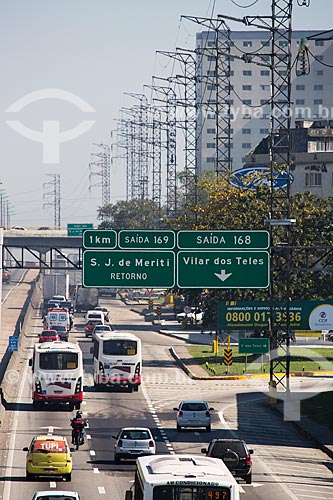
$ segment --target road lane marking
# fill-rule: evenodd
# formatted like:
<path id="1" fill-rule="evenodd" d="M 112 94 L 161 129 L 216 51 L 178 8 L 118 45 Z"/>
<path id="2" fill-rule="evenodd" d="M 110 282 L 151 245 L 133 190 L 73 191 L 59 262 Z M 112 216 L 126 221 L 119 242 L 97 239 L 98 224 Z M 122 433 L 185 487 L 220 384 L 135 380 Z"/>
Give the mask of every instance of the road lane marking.
<path id="1" fill-rule="evenodd" d="M 56 488 L 57 487 L 57 483 L 53 481 L 49 483 L 49 487 L 52 488 Z"/>
<path id="2" fill-rule="evenodd" d="M 9 444 L 9 450 L 7 458 L 7 462 L 5 470 L 5 477 L 11 477 L 12 473 L 14 455 L 16 440 L 16 436 L 18 421 L 18 417 L 20 413 L 20 403 L 18 404 L 18 410 L 14 412 L 13 420 L 10 439 Z M 17 400 L 18 402 L 22 400 L 23 393 L 26 380 L 27 376 L 27 366 L 23 373 L 23 377 L 21 378 Z M 11 490 L 11 481 L 6 480 L 4 488 L 3 495 L 4 500 L 7 500 L 11 498 L 10 492 Z"/>
<path id="3" fill-rule="evenodd" d="M 93 473 L 97 474 L 100 473 L 99 469 L 97 468 L 93 468 Z"/>
<path id="4" fill-rule="evenodd" d="M 90 450 L 89 452 L 91 456 L 95 456 L 96 454 L 94 450 Z"/>
<path id="5" fill-rule="evenodd" d="M 98 493 L 101 494 L 106 494 L 105 488 L 103 487 L 98 487 Z"/>

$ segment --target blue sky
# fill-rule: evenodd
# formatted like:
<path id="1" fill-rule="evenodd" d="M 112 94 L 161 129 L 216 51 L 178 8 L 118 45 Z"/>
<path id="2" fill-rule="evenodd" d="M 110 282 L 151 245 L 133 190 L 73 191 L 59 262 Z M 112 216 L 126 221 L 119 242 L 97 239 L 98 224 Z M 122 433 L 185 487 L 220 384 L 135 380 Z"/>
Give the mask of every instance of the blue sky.
<path id="1" fill-rule="evenodd" d="M 167 77 L 172 74 L 172 60 L 156 54 L 156 50 L 174 51 L 177 46 L 191 49 L 195 48 L 195 33 L 201 29 L 194 23 L 179 19 L 181 15 L 205 17 L 213 13 L 242 17 L 246 15 L 269 14 L 271 0 L 260 0 L 251 8 L 242 8 L 235 5 L 249 6 L 254 0 L 178 0 L 159 1 L 145 0 L 1 0 L 0 5 L 0 52 L 2 63 L 1 96 L 1 183 L 12 205 L 11 225 L 38 226 L 53 225 L 53 208 L 42 206 L 51 199 L 47 195 L 51 187 L 44 184 L 52 179 L 45 174 L 61 173 L 61 221 L 64 226 L 69 222 L 96 222 L 97 207 L 101 205 L 101 189 L 96 187 L 89 190 L 89 164 L 95 143 L 110 143 L 110 130 L 115 129 L 120 107 L 132 107 L 136 102 L 123 92 L 143 93 L 143 84 L 151 84 L 152 75 Z M 42 144 L 23 137 L 5 123 L 10 120 L 18 120 L 30 129 L 41 130 L 43 120 L 58 120 L 62 131 L 75 127 L 84 119 L 96 122 L 87 132 L 76 139 L 60 144 L 60 163 L 47 164 L 43 161 Z M 310 0 L 310 7 L 299 7 L 294 0 L 293 29 L 331 29 L 333 23 L 326 12 L 332 0 Z M 30 104 L 16 114 L 5 111 L 17 100 L 30 93 L 52 88 L 63 90 L 81 98 L 94 109 L 93 113 L 83 113 L 72 104 L 56 99 L 43 99 Z M 111 202 L 125 198 L 125 179 L 124 164 L 116 159 L 112 167 L 111 188 Z M 230 23 L 231 30 L 244 30 L 243 24 Z M 92 184 L 97 183 L 101 178 L 94 176 L 90 178 Z"/>

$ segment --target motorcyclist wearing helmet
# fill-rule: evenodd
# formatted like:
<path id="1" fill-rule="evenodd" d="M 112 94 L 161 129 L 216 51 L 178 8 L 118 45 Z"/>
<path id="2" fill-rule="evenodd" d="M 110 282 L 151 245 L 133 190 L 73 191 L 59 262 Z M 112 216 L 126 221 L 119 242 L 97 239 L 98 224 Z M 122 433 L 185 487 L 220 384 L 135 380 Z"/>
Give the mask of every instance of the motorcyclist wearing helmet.
<path id="1" fill-rule="evenodd" d="M 80 430 L 81 432 L 82 439 L 81 444 L 84 444 L 84 429 L 87 425 L 87 422 L 82 417 L 82 413 L 81 411 L 77 411 L 75 417 L 71 420 L 72 434 L 72 444 L 76 444 L 75 443 L 74 435 L 76 430 Z"/>

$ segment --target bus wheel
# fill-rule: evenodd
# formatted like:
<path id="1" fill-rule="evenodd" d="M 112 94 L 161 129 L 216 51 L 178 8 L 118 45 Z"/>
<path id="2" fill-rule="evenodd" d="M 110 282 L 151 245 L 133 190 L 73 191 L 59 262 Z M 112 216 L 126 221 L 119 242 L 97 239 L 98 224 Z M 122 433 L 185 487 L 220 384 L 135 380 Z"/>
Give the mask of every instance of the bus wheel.
<path id="1" fill-rule="evenodd" d="M 38 401 L 33 401 L 33 402 L 32 404 L 34 409 L 40 409 L 41 407 L 41 403 Z"/>
<path id="2" fill-rule="evenodd" d="M 132 393 L 133 391 L 133 387 L 130 383 L 128 386 L 128 392 Z"/>
<path id="3" fill-rule="evenodd" d="M 64 477 L 67 482 L 71 482 L 71 473 L 67 474 L 65 474 Z"/>
<path id="4" fill-rule="evenodd" d="M 136 384 L 135 386 L 134 384 L 133 390 L 134 388 L 134 392 L 138 392 L 139 388 L 140 387 Z"/>
<path id="5" fill-rule="evenodd" d="M 80 410 L 81 405 L 80 401 L 78 404 L 77 402 L 74 406 L 74 407 L 76 410 Z"/>

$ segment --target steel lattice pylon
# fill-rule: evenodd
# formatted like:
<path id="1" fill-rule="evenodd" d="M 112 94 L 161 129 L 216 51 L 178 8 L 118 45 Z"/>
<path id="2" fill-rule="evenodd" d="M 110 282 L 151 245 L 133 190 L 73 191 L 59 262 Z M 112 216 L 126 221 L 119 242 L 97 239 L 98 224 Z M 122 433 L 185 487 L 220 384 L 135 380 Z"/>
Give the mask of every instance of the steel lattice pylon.
<path id="1" fill-rule="evenodd" d="M 184 18 L 206 27 L 214 31 L 215 35 L 215 42 L 214 47 L 205 46 L 198 50 L 214 58 L 215 61 L 214 76 L 204 76 L 200 74 L 202 65 L 198 65 L 198 78 L 202 81 L 205 77 L 211 86 L 212 84 L 215 88 L 215 103 L 205 102 L 205 98 L 202 102 L 206 107 L 207 111 L 212 111 L 215 115 L 215 171 L 218 176 L 224 172 L 231 170 L 231 134 L 230 121 L 231 117 L 230 112 L 230 50 L 231 46 L 230 31 L 224 20 L 218 18 L 214 19 L 202 18 L 198 17 L 182 16 Z"/>
<path id="2" fill-rule="evenodd" d="M 177 216 L 177 194 L 176 189 L 177 189 L 176 166 L 176 136 L 177 132 L 176 127 L 177 123 L 176 116 L 176 92 L 170 87 L 153 85 L 151 86 L 146 86 L 151 88 L 156 92 L 160 93 L 166 98 L 162 101 L 165 105 L 163 108 L 166 118 L 162 123 L 162 129 L 166 130 L 166 173 L 167 177 L 166 184 L 166 210 L 167 216 L 172 218 Z M 163 80 L 163 77 L 158 79 Z M 153 80 L 157 78 L 154 76 Z M 158 101 L 160 99 L 153 99 Z"/>
<path id="3" fill-rule="evenodd" d="M 185 180 L 185 212 L 187 207 L 192 208 L 197 202 L 197 169 L 196 165 L 197 155 L 197 143 L 196 139 L 197 121 L 197 94 L 196 90 L 197 86 L 197 68 L 195 55 L 189 51 L 178 48 L 176 52 L 157 51 L 157 53 L 163 54 L 180 62 L 183 70 L 183 75 L 177 75 L 173 80 L 183 85 L 184 91 L 182 96 L 177 99 L 177 103 L 184 108 L 184 119 L 178 120 L 177 125 L 184 130 L 184 142 L 185 160 L 184 164 Z"/>
<path id="4" fill-rule="evenodd" d="M 54 206 L 54 224 L 55 228 L 60 228 L 61 224 L 61 202 L 60 179 L 60 174 L 46 174 L 47 176 L 52 177 L 53 180 L 49 181 L 50 182 L 43 183 L 43 187 L 47 186 L 51 186 L 52 190 L 43 194 L 43 200 L 46 199 L 49 200 L 43 203 L 43 208 L 47 206 Z"/>
<path id="5" fill-rule="evenodd" d="M 159 222 L 161 218 L 162 198 L 162 139 L 161 116 L 161 110 L 157 108 L 152 108 L 152 119 L 151 138 L 150 142 L 151 146 L 152 172 L 152 188 L 153 214 L 153 218 L 157 218 Z"/>

